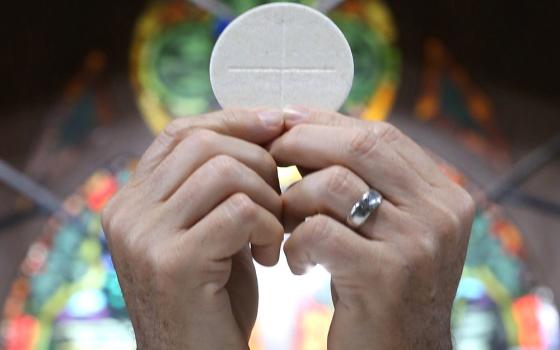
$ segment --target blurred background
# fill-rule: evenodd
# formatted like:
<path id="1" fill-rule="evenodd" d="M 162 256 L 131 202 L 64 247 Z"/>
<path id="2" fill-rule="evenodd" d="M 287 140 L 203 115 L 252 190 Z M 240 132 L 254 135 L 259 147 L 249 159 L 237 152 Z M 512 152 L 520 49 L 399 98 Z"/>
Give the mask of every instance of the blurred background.
<path id="1" fill-rule="evenodd" d="M 0 96 L 0 302 L 3 310 L 0 326 L 0 349 L 134 349 L 133 336 L 97 215 L 107 200 L 128 178 L 136 160 L 158 132 L 172 119 L 217 109 L 208 78 L 209 59 L 215 40 L 235 15 L 267 1 L 251 0 L 197 1 L 198 5 L 183 1 L 110 1 L 80 2 L 61 0 L 50 2 L 10 2 L 2 5 L 0 26 L 4 41 L 0 49 L 0 74 L 4 87 Z M 399 0 L 346 0 L 334 5 L 326 12 L 344 32 L 354 52 L 356 74 L 353 90 L 342 112 L 369 120 L 387 120 L 397 125 L 436 157 L 447 174 L 474 194 L 480 209 L 474 224 L 466 265 L 454 308 L 453 329 L 457 349 L 555 349 L 559 348 L 558 321 L 555 299 L 560 298 L 560 121 L 560 49 L 558 44 L 560 3 L 556 1 L 514 3 L 498 0 L 406 2 Z M 262 298 L 259 319 L 252 338 L 253 349 L 325 349 L 325 337 L 332 312 L 327 273 L 319 269 L 302 278 L 292 277 L 283 264 L 273 269 L 258 268 Z M 291 293 L 283 294 L 282 306 L 274 303 L 280 285 Z M 295 174 L 283 171 L 285 183 Z M 315 7 L 316 1 L 297 1 Z"/>

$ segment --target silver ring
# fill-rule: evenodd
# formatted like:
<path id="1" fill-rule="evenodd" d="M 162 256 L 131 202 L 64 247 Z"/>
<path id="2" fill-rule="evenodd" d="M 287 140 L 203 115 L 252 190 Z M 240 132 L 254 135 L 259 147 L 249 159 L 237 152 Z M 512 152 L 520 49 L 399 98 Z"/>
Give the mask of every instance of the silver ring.
<path id="1" fill-rule="evenodd" d="M 377 208 L 382 204 L 383 198 L 381 194 L 377 190 L 371 189 L 364 194 L 360 200 L 355 203 L 350 212 L 347 218 L 347 222 L 351 227 L 356 228 L 361 226 Z"/>

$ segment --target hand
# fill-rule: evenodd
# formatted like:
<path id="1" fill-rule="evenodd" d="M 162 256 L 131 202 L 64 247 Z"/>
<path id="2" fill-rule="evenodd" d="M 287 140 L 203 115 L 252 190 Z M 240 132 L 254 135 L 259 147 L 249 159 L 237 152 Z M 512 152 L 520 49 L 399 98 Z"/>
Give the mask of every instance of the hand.
<path id="1" fill-rule="evenodd" d="M 463 265 L 474 211 L 473 200 L 464 190 L 447 179 L 421 148 L 389 124 L 366 122 L 334 114 L 301 109 L 288 112 L 285 123 L 288 131 L 272 143 L 269 150 L 276 160 L 284 165 L 295 165 L 314 171 L 283 194 L 285 227 L 291 235 L 284 248 L 291 270 L 297 274 L 303 274 L 310 265 L 321 264 L 332 274 L 332 292 L 335 311 L 328 338 L 328 349 L 451 349 L 450 322 L 451 308 Z M 353 205 L 371 187 L 384 194 L 385 200 L 363 226 L 353 230 L 346 225 L 346 219 Z"/>
<path id="2" fill-rule="evenodd" d="M 102 214 L 103 225 L 135 332 L 139 349 L 245 349 L 256 318 L 258 294 L 253 258 L 264 265 L 273 265 L 277 262 L 284 231 L 280 221 L 281 203 L 275 162 L 266 150 L 256 145 L 270 142 L 283 131 L 282 114 L 224 111 L 210 115 L 174 121 L 155 141 L 143 156 L 131 181 L 111 201 Z"/>

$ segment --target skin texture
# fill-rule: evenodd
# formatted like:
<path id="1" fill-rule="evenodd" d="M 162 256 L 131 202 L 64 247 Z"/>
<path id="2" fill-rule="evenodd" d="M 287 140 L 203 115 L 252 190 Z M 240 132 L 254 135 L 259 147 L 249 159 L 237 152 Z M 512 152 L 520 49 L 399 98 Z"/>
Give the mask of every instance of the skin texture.
<path id="1" fill-rule="evenodd" d="M 102 220 L 134 329 L 139 349 L 247 349 L 248 339 L 256 318 L 258 296 L 253 257 L 263 265 L 273 265 L 277 262 L 284 231 L 280 221 L 281 207 L 275 161 L 259 144 L 268 143 L 283 131 L 282 113 L 264 114 L 266 123 L 254 112 L 226 111 L 196 118 L 187 118 L 173 122 L 154 142 L 142 157 L 133 178 L 110 202 L 103 212 Z"/>
<path id="2" fill-rule="evenodd" d="M 253 258 L 265 266 L 277 263 L 284 232 L 293 232 L 283 248 L 294 274 L 303 274 L 311 265 L 322 264 L 332 275 L 332 293 L 335 311 L 328 338 L 328 349 L 451 349 L 450 322 L 451 307 L 463 265 L 474 211 L 473 201 L 467 193 L 444 176 L 430 157 L 411 140 L 389 124 L 359 121 L 338 114 L 291 107 L 283 112 L 265 111 L 227 111 L 173 122 L 145 153 L 132 180 L 113 198 L 103 213 L 103 223 L 140 349 L 245 349 L 256 318 L 258 293 Z M 352 206 L 371 186 L 382 193 L 385 199 L 373 215 L 358 229 L 350 229 L 344 221 Z M 306 176 L 282 195 L 278 194 L 277 165 L 295 165 L 305 170 Z"/>
<path id="3" fill-rule="evenodd" d="M 284 248 L 292 272 L 302 274 L 308 266 L 320 263 L 332 274 L 332 290 L 335 312 L 328 338 L 328 349 L 451 349 L 450 322 L 451 308 L 462 269 L 474 212 L 474 204 L 470 195 L 443 175 L 430 157 L 418 146 L 390 124 L 365 122 L 335 114 L 302 109 L 286 113 L 286 132 L 270 146 L 270 152 L 279 164 L 294 164 L 313 171 L 284 194 L 284 223 L 293 233 Z M 352 205 L 371 187 L 378 189 L 386 199 L 362 227 L 353 231 L 344 223 Z"/>

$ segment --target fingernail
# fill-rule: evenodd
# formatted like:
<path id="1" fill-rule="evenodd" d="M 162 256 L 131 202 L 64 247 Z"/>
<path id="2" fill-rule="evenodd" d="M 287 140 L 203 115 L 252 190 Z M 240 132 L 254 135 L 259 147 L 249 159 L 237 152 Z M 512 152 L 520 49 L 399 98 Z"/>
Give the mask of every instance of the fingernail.
<path id="1" fill-rule="evenodd" d="M 284 114 L 284 118 L 286 121 L 297 122 L 301 121 L 305 119 L 310 115 L 310 111 L 308 108 L 300 106 L 288 106 L 283 109 Z"/>
<path id="2" fill-rule="evenodd" d="M 283 115 L 284 115 L 283 111 L 279 110 L 262 110 L 264 111 L 259 111 L 257 114 L 258 116 L 264 124 L 271 127 L 275 127 L 281 125 L 283 122 Z"/>

